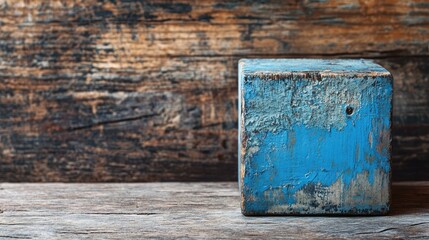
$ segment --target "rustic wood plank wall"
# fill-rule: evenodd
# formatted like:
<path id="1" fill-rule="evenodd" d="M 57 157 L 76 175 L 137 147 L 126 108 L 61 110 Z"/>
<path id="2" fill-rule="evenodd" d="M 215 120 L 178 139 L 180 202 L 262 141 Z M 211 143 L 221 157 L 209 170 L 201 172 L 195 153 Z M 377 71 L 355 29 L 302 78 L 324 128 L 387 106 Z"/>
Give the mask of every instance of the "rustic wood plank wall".
<path id="1" fill-rule="evenodd" d="M 303 0 L 281 1 L 231 1 L 211 0 L 207 1 L 55 0 L 0 0 L 0 181 L 107 181 L 236 180 L 237 143 L 237 61 L 243 57 L 299 57 L 366 58 L 375 59 L 393 73 L 395 91 L 393 121 L 393 180 L 429 180 L 429 55 L 429 0 Z"/>

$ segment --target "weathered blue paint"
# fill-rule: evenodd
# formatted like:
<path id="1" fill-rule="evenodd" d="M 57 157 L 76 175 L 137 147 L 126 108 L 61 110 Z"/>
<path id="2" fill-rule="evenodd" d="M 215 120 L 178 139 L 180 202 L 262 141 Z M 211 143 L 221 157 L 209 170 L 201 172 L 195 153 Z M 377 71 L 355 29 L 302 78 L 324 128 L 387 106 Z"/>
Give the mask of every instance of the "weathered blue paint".
<path id="1" fill-rule="evenodd" d="M 389 72 L 380 66 L 368 60 L 271 59 L 240 60 L 239 67 L 239 105 L 240 125 L 239 130 L 240 182 L 242 197 L 242 212 L 247 215 L 282 214 L 382 214 L 389 210 L 390 188 L 390 127 L 392 92 L 392 78 Z"/>

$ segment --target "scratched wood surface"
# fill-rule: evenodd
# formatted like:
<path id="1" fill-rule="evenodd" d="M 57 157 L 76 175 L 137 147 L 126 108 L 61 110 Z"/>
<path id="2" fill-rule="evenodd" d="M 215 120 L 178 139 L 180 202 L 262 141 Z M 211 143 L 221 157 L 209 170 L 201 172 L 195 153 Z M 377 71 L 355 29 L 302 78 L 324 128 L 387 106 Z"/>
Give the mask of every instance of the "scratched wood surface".
<path id="1" fill-rule="evenodd" d="M 288 1 L 239 2 L 217 0 L 201 1 L 56 0 L 48 1 L 0 0 L 0 181 L 76 181 L 235 180 L 237 175 L 237 61 L 243 57 L 295 57 L 372 58 L 390 70 L 394 76 L 393 151 L 393 178 L 397 180 L 429 180 L 429 50 L 428 46 L 429 26 L 429 1 L 370 0 Z"/>
<path id="2" fill-rule="evenodd" d="M 278 238 L 301 239 L 321 238 L 340 239 L 429 239 L 429 182 L 395 184 L 393 188 L 392 203 L 392 211 L 389 216 L 373 217 L 246 217 L 241 214 L 238 188 L 237 183 L 142 183 L 114 184 L 110 183 L 88 184 L 35 183 L 31 184 L 13 183 L 0 183 L 0 238 L 5 239 L 131 239 L 139 238 L 174 239 L 180 238 L 191 239 L 211 238 L 216 239 L 273 239 Z"/>

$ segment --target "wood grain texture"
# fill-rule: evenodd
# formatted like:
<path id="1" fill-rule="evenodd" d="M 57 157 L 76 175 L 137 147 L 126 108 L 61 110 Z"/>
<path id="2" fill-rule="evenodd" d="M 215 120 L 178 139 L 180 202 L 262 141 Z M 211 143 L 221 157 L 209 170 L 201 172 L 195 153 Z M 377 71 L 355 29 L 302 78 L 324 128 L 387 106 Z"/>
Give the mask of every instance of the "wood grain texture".
<path id="1" fill-rule="evenodd" d="M 401 180 L 428 180 L 429 160 L 429 57 L 428 39 L 429 29 L 429 2 L 416 0 L 353 1 L 353 0 L 265 2 L 201 1 L 174 1 L 82 0 L 48 1 L 0 0 L 0 181 L 103 181 L 232 180 L 237 178 L 237 62 L 240 57 L 299 57 L 372 58 L 391 71 L 395 79 L 393 127 L 393 178 Z"/>
<path id="2" fill-rule="evenodd" d="M 132 239 L 138 238 L 175 239 L 181 238 L 192 239 L 274 239 L 279 238 L 300 239 L 429 239 L 429 182 L 403 183 L 393 186 L 392 211 L 389 216 L 375 217 L 246 217 L 241 214 L 238 187 L 236 183 L 152 183 L 118 184 L 0 184 L 0 238 L 7 239 Z"/>

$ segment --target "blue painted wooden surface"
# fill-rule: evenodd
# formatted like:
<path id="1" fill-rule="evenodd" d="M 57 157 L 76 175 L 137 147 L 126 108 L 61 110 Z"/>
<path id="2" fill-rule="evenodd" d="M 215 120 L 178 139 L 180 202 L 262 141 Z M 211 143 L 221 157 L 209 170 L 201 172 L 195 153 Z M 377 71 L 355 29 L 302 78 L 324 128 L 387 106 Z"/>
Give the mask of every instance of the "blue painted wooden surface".
<path id="1" fill-rule="evenodd" d="M 317 214 L 384 214 L 389 210 L 390 188 L 390 131 L 392 102 L 392 77 L 388 71 L 369 60 L 328 60 L 306 59 L 242 59 L 239 64 L 239 157 L 239 172 L 243 214 L 248 215 Z"/>

